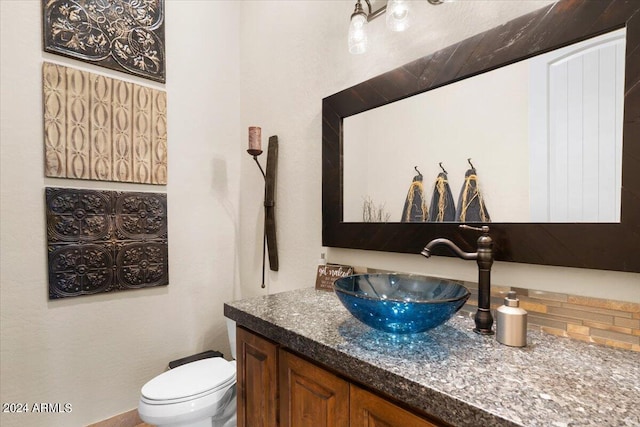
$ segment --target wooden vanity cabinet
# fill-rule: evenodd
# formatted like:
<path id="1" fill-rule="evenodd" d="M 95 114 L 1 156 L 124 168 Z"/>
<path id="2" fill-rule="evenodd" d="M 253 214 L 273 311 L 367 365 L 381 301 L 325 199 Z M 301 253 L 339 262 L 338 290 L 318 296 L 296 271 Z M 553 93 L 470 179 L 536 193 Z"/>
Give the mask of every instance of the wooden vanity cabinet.
<path id="1" fill-rule="evenodd" d="M 236 336 L 237 388 L 237 419 L 239 427 L 274 427 L 278 426 L 277 414 L 278 398 L 277 362 L 278 348 L 277 344 L 237 326 Z"/>
<path id="2" fill-rule="evenodd" d="M 350 390 L 350 426 L 355 427 L 385 427 L 400 426 L 423 427 L 437 427 L 439 426 L 402 408 L 377 395 L 362 389 L 352 384 Z"/>
<path id="3" fill-rule="evenodd" d="M 238 427 L 245 427 L 438 427 L 443 425 L 434 423 L 348 381 L 311 362 L 296 355 L 274 343 L 245 329 L 238 327 L 236 336 L 237 344 Z"/>
<path id="4" fill-rule="evenodd" d="M 349 396 L 350 388 L 348 382 L 321 368 L 285 350 L 280 349 L 279 354 L 280 427 L 349 427 Z"/>

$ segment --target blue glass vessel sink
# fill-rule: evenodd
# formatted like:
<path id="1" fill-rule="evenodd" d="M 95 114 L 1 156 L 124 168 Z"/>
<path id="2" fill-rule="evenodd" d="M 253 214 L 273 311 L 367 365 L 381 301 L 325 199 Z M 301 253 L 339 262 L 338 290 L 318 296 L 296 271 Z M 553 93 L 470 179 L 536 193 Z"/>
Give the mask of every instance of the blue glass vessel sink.
<path id="1" fill-rule="evenodd" d="M 370 327 L 387 332 L 400 334 L 422 332 L 441 325 L 451 318 L 465 303 L 471 294 L 461 283 L 444 279 L 422 276 L 391 273 L 393 274 L 365 274 L 348 276 L 334 281 L 333 288 L 341 302 L 354 317 Z"/>

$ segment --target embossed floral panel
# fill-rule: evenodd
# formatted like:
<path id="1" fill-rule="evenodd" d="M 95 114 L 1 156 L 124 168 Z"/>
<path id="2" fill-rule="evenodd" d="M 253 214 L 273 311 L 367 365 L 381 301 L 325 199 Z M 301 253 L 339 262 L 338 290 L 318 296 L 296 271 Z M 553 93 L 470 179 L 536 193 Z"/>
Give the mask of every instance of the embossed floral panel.
<path id="1" fill-rule="evenodd" d="M 55 64 L 44 62 L 43 67 L 44 141 L 45 145 L 45 175 L 51 177 L 143 183 L 163 185 L 167 183 L 167 141 L 166 92 Z"/>
<path id="2" fill-rule="evenodd" d="M 44 51 L 68 56 L 105 67 L 165 83 L 164 0 L 42 0 L 43 8 Z"/>
<path id="3" fill-rule="evenodd" d="M 168 285 L 167 194 L 157 193 L 123 192 L 46 187 L 46 206 L 48 253 L 49 298 L 53 299 L 140 288 Z"/>

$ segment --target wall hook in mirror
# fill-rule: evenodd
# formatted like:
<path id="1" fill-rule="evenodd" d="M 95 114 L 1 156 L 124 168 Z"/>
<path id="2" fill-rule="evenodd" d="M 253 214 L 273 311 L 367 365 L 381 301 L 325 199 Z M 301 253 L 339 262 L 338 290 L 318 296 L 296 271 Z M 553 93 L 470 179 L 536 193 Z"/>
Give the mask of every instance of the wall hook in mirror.
<path id="1" fill-rule="evenodd" d="M 442 165 L 442 162 L 439 162 L 439 165 L 443 172 L 443 173 L 448 174 L 448 173 L 444 168 Z"/>
<path id="2" fill-rule="evenodd" d="M 476 169 L 475 168 L 471 161 L 471 158 L 466 159 L 468 160 L 468 162 L 472 169 Z"/>

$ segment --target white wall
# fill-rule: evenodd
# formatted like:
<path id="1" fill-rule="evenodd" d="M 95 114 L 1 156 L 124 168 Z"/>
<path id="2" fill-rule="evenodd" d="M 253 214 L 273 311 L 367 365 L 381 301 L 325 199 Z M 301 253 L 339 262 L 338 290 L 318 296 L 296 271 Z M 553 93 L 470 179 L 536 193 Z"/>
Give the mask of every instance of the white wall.
<path id="1" fill-rule="evenodd" d="M 1 426 L 82 426 L 136 408 L 140 388 L 147 380 L 163 371 L 170 360 L 215 348 L 229 354 L 222 308 L 223 301 L 235 299 L 239 281 L 237 270 L 240 151 L 236 148 L 240 139 L 239 60 L 239 3 L 232 2 L 168 0 L 166 4 L 167 86 L 42 52 L 40 0 L 1 1 L 1 262 L 0 266 L 1 334 L 1 402 L 29 402 L 72 403 L 70 415 L 2 414 Z M 168 91 L 168 187 L 157 186 L 44 178 L 41 71 L 43 60 L 53 61 Z M 168 222 L 170 283 L 168 287 L 48 301 L 44 199 L 44 186 L 168 192 Z"/>
<path id="2" fill-rule="evenodd" d="M 260 1 L 242 1 L 241 41 L 242 123 L 245 140 L 247 125 L 261 125 L 264 135 L 278 134 L 280 138 L 277 213 L 280 253 L 280 272 L 267 274 L 267 290 L 260 290 L 261 271 L 262 193 L 257 169 L 248 155 L 242 159 L 241 226 L 242 245 L 241 252 L 242 289 L 245 296 L 311 286 L 315 278 L 315 266 L 321 250 L 321 99 L 332 94 L 480 32 L 551 3 L 547 1 L 459 1 L 434 7 L 423 1 L 413 2 L 416 21 L 406 33 L 393 33 L 385 29 L 384 17 L 370 23 L 370 52 L 360 56 L 348 54 L 346 37 L 349 17 L 353 10 L 353 1 Z M 493 283 L 631 301 L 640 301 L 640 274 L 528 265 L 497 262 L 493 270 Z M 426 260 L 422 256 L 330 248 L 327 257 L 329 261 L 477 281 L 476 264 L 443 256 Z"/>

